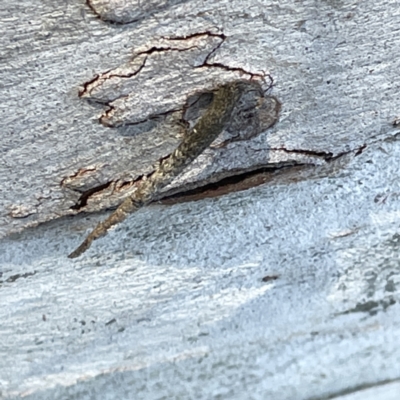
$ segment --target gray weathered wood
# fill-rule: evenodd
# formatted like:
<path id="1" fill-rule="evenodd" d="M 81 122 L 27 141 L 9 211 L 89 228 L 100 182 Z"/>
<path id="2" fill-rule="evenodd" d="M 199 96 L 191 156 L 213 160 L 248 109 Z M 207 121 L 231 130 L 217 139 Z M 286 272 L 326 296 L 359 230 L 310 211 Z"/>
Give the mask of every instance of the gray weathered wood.
<path id="1" fill-rule="evenodd" d="M 140 120 L 181 107 L 189 94 L 237 77 L 249 78 L 251 74 L 265 75 L 267 87 L 272 77 L 274 83 L 273 92 L 283 103 L 280 125 L 248 141 L 231 144 L 222 149 L 211 149 L 166 191 L 174 187 L 182 190 L 242 171 L 285 163 L 322 164 L 327 157 L 356 149 L 393 132 L 390 123 L 399 109 L 397 89 L 393 83 L 399 66 L 395 36 L 396 14 L 386 18 L 391 3 L 380 2 L 383 11 L 376 16 L 371 15 L 368 6 L 355 1 L 344 4 L 326 2 L 316 6 L 312 3 L 295 4 L 290 1 L 252 5 L 243 13 L 243 3 L 221 2 L 219 7 L 207 2 L 168 2 L 163 9 L 136 23 L 115 25 L 102 21 L 85 4 L 74 1 L 60 3 L 32 1 L 29 6 L 20 4 L 2 6 L 3 36 L 1 47 L 2 59 L 2 116 L 3 134 L 1 138 L 3 168 L 0 175 L 2 189 L 0 235 L 64 215 L 74 214 L 81 193 L 96 189 L 81 211 L 99 210 L 119 203 L 134 187 L 134 181 L 150 171 L 155 161 L 169 154 L 179 141 L 181 133 L 169 125 L 135 135 L 135 125 L 111 129 L 98 122 L 107 107 L 87 103 L 85 96 L 105 102 L 113 100 L 114 112 L 112 126 Z M 136 6 L 124 1 L 120 2 L 132 13 Z M 101 1 L 90 4 L 102 15 Z M 145 58 L 146 66 L 135 75 L 128 77 L 141 67 Z M 101 80 L 113 73 L 113 78 Z"/>
<path id="2" fill-rule="evenodd" d="M 229 398 L 314 399 L 334 397 L 353 400 L 363 388 L 382 399 L 392 399 L 399 381 L 399 224 L 399 126 L 391 123 L 400 116 L 400 100 L 397 81 L 400 68 L 400 13 L 397 1 L 366 1 L 198 1 L 40 0 L 13 2 L 0 0 L 1 125 L 0 146 L 0 321 L 0 397 L 50 398 L 144 398 Z M 164 194 L 180 192 L 242 172 L 297 164 L 305 167 L 262 176 L 267 185 L 212 200 L 147 208 L 100 241 L 80 261 L 72 262 L 65 257 L 103 215 L 78 216 L 81 211 L 99 211 L 118 204 L 144 175 L 151 172 L 154 162 L 172 152 L 182 137 L 181 119 L 186 100 L 231 79 L 264 79 L 264 87 L 282 103 L 281 119 L 272 128 L 246 140 L 211 147 L 165 190 Z"/>

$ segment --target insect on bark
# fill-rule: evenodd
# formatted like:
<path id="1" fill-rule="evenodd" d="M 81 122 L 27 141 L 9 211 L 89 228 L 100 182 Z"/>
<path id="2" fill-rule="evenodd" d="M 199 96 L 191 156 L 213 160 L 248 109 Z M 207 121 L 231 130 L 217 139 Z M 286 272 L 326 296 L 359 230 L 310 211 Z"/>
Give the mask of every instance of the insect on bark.
<path id="1" fill-rule="evenodd" d="M 231 119 L 233 110 L 244 93 L 249 90 L 261 90 L 260 83 L 242 80 L 236 80 L 218 87 L 213 93 L 213 98 L 211 103 L 195 125 L 187 131 L 181 143 L 167 158 L 163 159 L 156 165 L 153 173 L 144 180 L 135 192 L 123 201 L 121 205 L 104 221 L 99 223 L 76 250 L 67 257 L 74 258 L 79 256 L 89 248 L 94 240 L 105 235 L 111 227 L 125 220 L 127 216 L 151 202 L 161 189 L 167 185 L 176 177 L 208 147 L 220 134 L 228 124 Z M 276 99 L 276 112 L 279 112 L 280 104 Z M 276 119 L 270 125 L 275 123 Z"/>

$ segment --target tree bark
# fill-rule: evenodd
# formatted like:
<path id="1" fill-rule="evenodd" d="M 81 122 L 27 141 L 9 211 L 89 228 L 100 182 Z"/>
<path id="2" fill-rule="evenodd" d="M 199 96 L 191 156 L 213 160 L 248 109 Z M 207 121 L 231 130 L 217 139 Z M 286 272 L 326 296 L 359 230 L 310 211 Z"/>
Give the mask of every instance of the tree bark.
<path id="1" fill-rule="evenodd" d="M 260 0 L 172 1 L 84 0 L 0 2 L 1 122 L 0 211 L 1 248 L 0 277 L 5 362 L 0 369 L 0 395 L 59 398 L 89 390 L 101 397 L 100 386 L 109 387 L 122 398 L 132 389 L 139 399 L 161 396 L 188 398 L 198 390 L 199 398 L 239 398 L 254 393 L 254 398 L 311 399 L 339 395 L 399 379 L 398 254 L 398 159 L 400 40 L 398 2 Z M 238 79 L 259 81 L 267 98 L 275 97 L 280 105 L 279 119 L 248 135 L 245 126 L 227 131 L 157 197 L 166 205 L 149 207 L 99 242 L 82 261 L 71 262 L 65 258 L 89 228 L 105 216 L 84 214 L 116 207 L 178 146 L 193 116 L 207 106 L 208 96 L 219 85 Z M 185 200 L 204 200 L 177 205 L 178 194 Z M 157 395 L 149 389 L 155 382 L 161 386 Z M 384 388 L 388 400 L 395 381 Z M 203 197 L 232 193 L 210 201 Z M 230 193 L 262 184 L 248 192 Z"/>

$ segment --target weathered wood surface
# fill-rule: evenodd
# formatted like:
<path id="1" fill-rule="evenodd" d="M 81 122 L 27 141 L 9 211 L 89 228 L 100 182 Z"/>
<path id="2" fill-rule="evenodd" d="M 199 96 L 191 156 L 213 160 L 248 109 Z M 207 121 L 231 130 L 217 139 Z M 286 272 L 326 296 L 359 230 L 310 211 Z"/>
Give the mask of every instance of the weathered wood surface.
<path id="1" fill-rule="evenodd" d="M 399 116 L 398 75 L 400 68 L 400 11 L 397 2 L 323 1 L 154 1 L 142 2 L 91 0 L 11 2 L 0 0 L 1 123 L 0 270 L 0 396 L 34 398 L 133 398 L 211 398 L 310 399 L 331 398 L 356 399 L 356 392 L 365 387 L 387 400 L 398 386 L 400 357 L 399 280 L 399 176 L 400 146 L 394 121 Z M 307 167 L 263 176 L 264 186 L 212 200 L 147 208 L 96 244 L 81 261 L 71 262 L 65 256 L 103 215 L 59 219 L 9 237 L 9 233 L 78 212 L 100 210 L 116 205 L 152 167 L 154 162 L 172 152 L 183 134 L 178 122 L 188 98 L 229 80 L 265 77 L 265 87 L 283 103 L 279 122 L 272 128 L 248 140 L 210 148 L 164 192 L 182 191 L 243 171 L 298 163 Z"/>
<path id="2" fill-rule="evenodd" d="M 112 8 L 125 4 L 123 15 L 138 22 L 122 25 L 101 21 L 92 9 L 106 20 L 111 18 L 104 1 L 90 1 L 91 8 L 78 0 L 62 2 L 34 1 L 28 3 L 4 4 L 1 13 L 3 37 L 1 43 L 2 65 L 2 135 L 0 140 L 2 152 L 0 222 L 0 235 L 64 215 L 100 209 L 117 204 L 135 188 L 135 182 L 151 171 L 154 162 L 170 153 L 179 142 L 182 133 L 171 111 L 181 109 L 189 95 L 237 77 L 264 76 L 266 88 L 274 81 L 273 93 L 281 100 L 283 107 L 280 125 L 249 140 L 210 150 L 171 186 L 182 190 L 241 171 L 288 163 L 321 164 L 331 157 L 354 150 L 392 133 L 391 122 L 400 108 L 395 79 L 399 66 L 396 11 L 385 1 L 377 5 L 378 12 L 359 2 L 325 2 L 317 6 L 311 2 L 261 2 L 244 4 L 240 2 L 166 2 L 163 7 L 155 1 L 153 15 L 146 10 L 153 2 L 147 2 L 139 19 L 129 2 L 111 2 Z M 89 104 L 88 99 L 109 105 Z M 172 125 L 165 121 L 166 115 L 172 118 Z"/>

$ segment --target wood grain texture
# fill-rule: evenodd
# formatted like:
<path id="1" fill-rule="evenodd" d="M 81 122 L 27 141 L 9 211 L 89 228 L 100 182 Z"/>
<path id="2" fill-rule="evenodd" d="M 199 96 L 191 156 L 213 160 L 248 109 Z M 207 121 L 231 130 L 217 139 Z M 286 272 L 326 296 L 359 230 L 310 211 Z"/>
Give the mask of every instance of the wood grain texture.
<path id="1" fill-rule="evenodd" d="M 0 113 L 1 117 L 0 160 L 0 397 L 13 399 L 117 398 L 195 398 L 300 400 L 378 398 L 392 400 L 399 383 L 400 294 L 399 253 L 400 162 L 398 74 L 400 70 L 400 14 L 397 3 L 389 0 L 367 1 L 223 0 L 147 2 L 153 9 L 132 1 L 34 0 L 13 3 L 0 0 Z M 296 168 L 261 179 L 265 184 L 247 191 L 183 204 L 149 206 L 129 220 L 74 263 L 64 257 L 82 235 L 107 214 L 83 214 L 116 206 L 162 158 L 168 156 L 182 139 L 181 118 L 190 124 L 208 102 L 207 91 L 215 85 L 250 77 L 265 78 L 264 88 L 282 104 L 279 123 L 258 134 L 234 124 L 160 195 L 182 192 L 243 172 L 296 164 Z"/>
<path id="2" fill-rule="evenodd" d="M 116 25 L 103 21 L 82 1 L 51 2 L 36 1 L 2 7 L 3 37 L 1 44 L 2 81 L 1 104 L 3 134 L 0 139 L 2 155 L 0 213 L 0 235 L 62 216 L 78 213 L 76 206 L 83 193 L 93 191 L 80 211 L 94 211 L 117 205 L 132 188 L 136 179 L 150 172 L 153 164 L 170 153 L 181 140 L 181 131 L 175 125 L 178 116 L 172 111 L 180 108 L 189 95 L 236 78 L 245 78 L 255 74 L 266 76 L 266 88 L 274 80 L 273 94 L 283 103 L 283 114 L 279 126 L 246 142 L 235 143 L 222 149 L 211 149 L 165 191 L 181 191 L 243 171 L 283 164 L 324 164 L 326 154 L 336 156 L 394 133 L 390 123 L 398 111 L 396 80 L 398 65 L 396 34 L 397 13 L 386 19 L 389 3 L 384 1 L 377 4 L 378 13 L 371 15 L 369 7 L 356 1 L 346 3 L 324 2 L 317 9 L 311 1 L 300 4 L 289 2 L 251 4 L 244 13 L 242 2 L 177 2 L 135 23 Z M 118 112 L 123 121 L 143 121 L 144 126 L 122 125 L 111 129 L 98 122 L 107 107 L 78 95 L 109 73 L 117 71 L 116 76 L 96 88 L 96 99 L 101 102 L 113 101 L 119 104 Z M 139 61 L 147 57 L 146 65 L 133 80 Z"/>
<path id="3" fill-rule="evenodd" d="M 13 399 L 114 398 L 130 399 L 134 392 L 137 399 L 191 397 L 209 399 L 219 393 L 222 399 L 243 398 L 287 400 L 293 398 L 304 400 L 338 398 L 359 392 L 363 395 L 378 394 L 380 400 L 393 400 L 391 387 L 399 382 L 398 362 L 400 358 L 399 261 L 399 180 L 400 140 L 393 140 L 371 145 L 338 174 L 299 180 L 276 179 L 267 185 L 217 198 L 169 206 L 154 205 L 143 209 L 74 262 L 65 257 L 66 250 L 74 247 L 87 229 L 103 219 L 104 215 L 59 219 L 0 241 L 0 355 L 0 397 Z"/>

